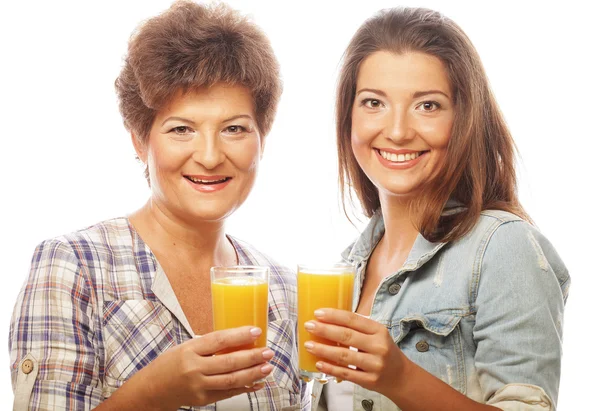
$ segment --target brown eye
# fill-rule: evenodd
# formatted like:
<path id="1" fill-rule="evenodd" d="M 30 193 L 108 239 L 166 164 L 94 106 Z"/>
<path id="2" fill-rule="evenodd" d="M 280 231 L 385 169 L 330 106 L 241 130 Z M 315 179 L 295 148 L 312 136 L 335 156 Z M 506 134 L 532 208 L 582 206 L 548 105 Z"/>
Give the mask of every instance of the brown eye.
<path id="1" fill-rule="evenodd" d="M 191 131 L 189 127 L 185 126 L 176 126 L 178 127 L 174 127 L 171 131 L 177 133 L 175 134 L 181 135 L 185 134 Z"/>
<path id="2" fill-rule="evenodd" d="M 382 104 L 380 100 L 374 99 L 367 99 L 363 101 L 363 103 L 364 105 L 369 108 L 380 108 Z"/>
<path id="3" fill-rule="evenodd" d="M 226 127 L 225 131 L 230 134 L 239 134 L 247 131 L 248 130 L 244 127 L 239 125 L 232 125 L 227 127 Z"/>
<path id="4" fill-rule="evenodd" d="M 432 112 L 440 108 L 440 104 L 434 101 L 425 101 L 427 102 L 422 102 L 417 108 L 420 110 L 427 112 Z"/>

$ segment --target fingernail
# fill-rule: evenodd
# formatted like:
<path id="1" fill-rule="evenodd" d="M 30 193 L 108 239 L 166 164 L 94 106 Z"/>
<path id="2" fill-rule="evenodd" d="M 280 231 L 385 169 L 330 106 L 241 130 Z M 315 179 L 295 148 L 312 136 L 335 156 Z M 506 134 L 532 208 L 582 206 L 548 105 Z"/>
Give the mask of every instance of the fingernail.
<path id="1" fill-rule="evenodd" d="M 315 325 L 314 322 L 310 321 L 308 323 L 307 321 L 304 325 L 307 330 L 311 330 L 315 329 Z"/>
<path id="2" fill-rule="evenodd" d="M 264 383 L 258 383 L 260 384 L 256 384 L 253 386 L 251 388 L 256 391 L 261 389 L 264 388 Z"/>
<path id="3" fill-rule="evenodd" d="M 315 317 L 320 318 L 325 316 L 325 312 L 323 310 L 319 309 L 317 310 L 315 310 L 314 313 Z"/>
<path id="4" fill-rule="evenodd" d="M 314 344 L 311 342 L 305 342 L 304 345 L 305 348 L 309 350 L 312 350 L 314 348 Z"/>
<path id="5" fill-rule="evenodd" d="M 255 327 L 251 329 L 250 332 L 252 336 L 257 337 L 261 335 L 262 334 L 262 330 L 259 328 Z"/>
<path id="6" fill-rule="evenodd" d="M 267 349 L 262 352 L 262 356 L 265 360 L 269 360 L 270 359 L 274 356 L 274 352 L 270 349 Z"/>
<path id="7" fill-rule="evenodd" d="M 262 367 L 261 366 L 261 371 L 263 374 L 267 374 L 271 372 L 273 369 L 273 365 L 269 364 L 267 364 Z"/>
<path id="8" fill-rule="evenodd" d="M 316 363 L 316 368 L 320 370 L 322 369 L 323 365 L 323 363 L 319 361 L 319 362 Z"/>

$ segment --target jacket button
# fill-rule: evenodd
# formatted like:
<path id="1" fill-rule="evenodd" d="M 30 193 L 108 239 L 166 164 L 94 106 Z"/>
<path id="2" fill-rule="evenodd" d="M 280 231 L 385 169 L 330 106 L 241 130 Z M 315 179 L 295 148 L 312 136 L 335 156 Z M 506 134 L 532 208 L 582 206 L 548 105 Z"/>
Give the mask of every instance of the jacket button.
<path id="1" fill-rule="evenodd" d="M 33 361 L 32 361 L 29 359 L 28 359 L 23 362 L 21 367 L 24 374 L 27 374 L 31 373 L 34 367 Z"/>
<path id="2" fill-rule="evenodd" d="M 417 351 L 422 352 L 427 352 L 429 349 L 429 344 L 424 340 L 422 340 L 416 343 L 416 347 Z"/>
<path id="3" fill-rule="evenodd" d="M 364 399 L 361 403 L 364 410 L 367 411 L 372 411 L 373 409 L 373 404 L 374 404 L 373 400 L 368 399 Z"/>
<path id="4" fill-rule="evenodd" d="M 391 285 L 390 285 L 388 289 L 388 291 L 391 295 L 395 295 L 398 294 L 401 288 L 401 287 L 399 284 L 395 283 Z"/>

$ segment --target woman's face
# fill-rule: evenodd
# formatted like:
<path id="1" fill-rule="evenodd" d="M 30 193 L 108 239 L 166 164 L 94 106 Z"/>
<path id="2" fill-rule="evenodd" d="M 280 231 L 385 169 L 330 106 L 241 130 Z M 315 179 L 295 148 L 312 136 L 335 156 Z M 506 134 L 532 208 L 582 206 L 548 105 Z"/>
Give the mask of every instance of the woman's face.
<path id="1" fill-rule="evenodd" d="M 379 189 L 379 196 L 406 197 L 412 194 L 438 171 L 446 153 L 454 118 L 451 90 L 444 65 L 437 57 L 415 52 L 401 54 L 379 51 L 369 56 L 362 63 L 358 74 L 356 92 L 352 113 L 351 143 L 354 155 L 360 166 L 372 183 Z"/>
<path id="2" fill-rule="evenodd" d="M 249 90 L 245 87 L 218 83 L 212 87 L 184 94 L 178 94 L 158 112 L 152 126 L 147 144 L 143 146 L 136 144 L 138 155 L 148 166 L 153 201 L 161 210 L 190 223 L 218 221 L 228 216 L 245 201 L 254 183 L 262 153 L 262 140 L 257 127 L 253 99 Z"/>

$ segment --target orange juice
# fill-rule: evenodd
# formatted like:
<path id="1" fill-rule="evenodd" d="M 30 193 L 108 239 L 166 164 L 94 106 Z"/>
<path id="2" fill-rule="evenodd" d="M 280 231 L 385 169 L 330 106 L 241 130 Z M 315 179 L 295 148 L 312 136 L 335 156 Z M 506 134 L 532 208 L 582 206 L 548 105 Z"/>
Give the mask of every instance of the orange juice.
<path id="1" fill-rule="evenodd" d="M 354 273 L 350 272 L 337 273 L 324 271 L 320 272 L 298 272 L 298 323 L 299 345 L 299 365 L 301 370 L 310 372 L 319 373 L 315 365 L 318 359 L 315 355 L 308 353 L 304 347 L 304 343 L 309 340 L 331 345 L 336 345 L 330 341 L 315 336 L 307 332 L 303 323 L 315 319 L 314 311 L 320 308 L 336 308 L 350 311 L 352 307 L 352 298 L 354 279 Z"/>
<path id="2" fill-rule="evenodd" d="M 266 346 L 268 325 L 268 282 L 263 279 L 248 276 L 246 277 L 229 277 L 214 279 L 211 284 L 213 317 L 213 326 L 215 331 L 249 325 L 261 328 L 262 334 L 253 344 L 222 351 L 221 353 Z"/>

